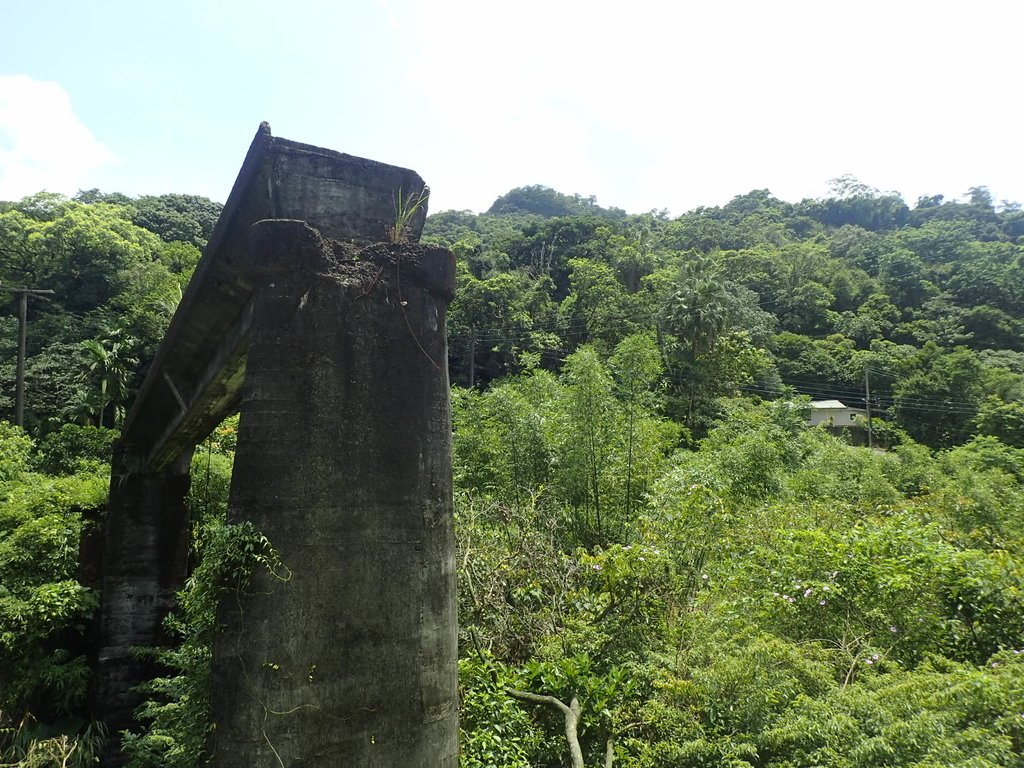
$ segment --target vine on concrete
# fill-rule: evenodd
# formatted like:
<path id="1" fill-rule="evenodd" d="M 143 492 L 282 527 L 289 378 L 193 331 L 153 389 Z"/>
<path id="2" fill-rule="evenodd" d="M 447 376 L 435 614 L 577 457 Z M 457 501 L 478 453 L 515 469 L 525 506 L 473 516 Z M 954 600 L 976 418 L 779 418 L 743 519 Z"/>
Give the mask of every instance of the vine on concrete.
<path id="1" fill-rule="evenodd" d="M 123 733 L 123 749 L 129 757 L 128 768 L 197 768 L 205 764 L 205 751 L 212 726 L 208 684 L 216 624 L 217 603 L 224 595 L 244 593 L 258 570 L 265 569 L 275 578 L 287 580 L 291 573 L 282 562 L 268 539 L 250 522 L 231 525 L 215 519 L 207 523 L 198 539 L 202 554 L 199 564 L 178 597 L 178 611 L 167 618 L 164 626 L 182 641 L 177 647 L 166 649 L 144 649 L 139 652 L 151 655 L 171 672 L 167 676 L 155 678 L 144 686 L 149 698 L 137 711 L 137 718 L 150 724 L 143 733 Z"/>

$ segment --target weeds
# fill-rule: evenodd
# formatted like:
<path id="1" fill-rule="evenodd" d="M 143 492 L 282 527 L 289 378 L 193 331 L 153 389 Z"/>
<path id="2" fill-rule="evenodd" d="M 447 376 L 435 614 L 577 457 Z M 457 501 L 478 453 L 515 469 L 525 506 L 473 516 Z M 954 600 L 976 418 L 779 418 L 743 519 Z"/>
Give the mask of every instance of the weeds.
<path id="1" fill-rule="evenodd" d="M 395 220 L 393 225 L 387 228 L 386 233 L 388 242 L 393 243 L 409 242 L 410 228 L 411 222 L 418 211 L 427 204 L 429 196 L 429 187 L 424 187 L 423 189 L 406 197 L 400 187 L 394 199 L 395 215 Z"/>

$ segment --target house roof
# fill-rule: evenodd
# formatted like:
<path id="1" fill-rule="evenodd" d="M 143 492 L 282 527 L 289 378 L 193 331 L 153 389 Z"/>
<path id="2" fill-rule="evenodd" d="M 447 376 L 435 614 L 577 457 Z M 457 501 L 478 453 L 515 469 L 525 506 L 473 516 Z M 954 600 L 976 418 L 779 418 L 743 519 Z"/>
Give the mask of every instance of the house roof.
<path id="1" fill-rule="evenodd" d="M 812 410 L 845 409 L 848 407 L 843 403 L 837 400 L 824 400 L 820 401 L 813 401 L 810 403 Z"/>

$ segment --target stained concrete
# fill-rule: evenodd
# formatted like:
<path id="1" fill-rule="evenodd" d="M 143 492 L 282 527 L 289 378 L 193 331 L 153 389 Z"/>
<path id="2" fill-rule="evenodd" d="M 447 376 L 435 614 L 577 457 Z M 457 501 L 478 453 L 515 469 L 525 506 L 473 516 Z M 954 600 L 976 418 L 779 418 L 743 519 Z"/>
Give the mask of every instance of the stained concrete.
<path id="1" fill-rule="evenodd" d="M 254 226 L 254 263 L 260 272 L 231 494 L 230 521 L 250 521 L 274 543 L 283 565 L 276 573 L 261 572 L 249 589 L 223 600 L 218 618 L 224 627 L 215 644 L 212 693 L 214 719 L 213 764 L 219 768 L 266 766 L 457 766 L 456 615 L 445 312 L 453 287 L 454 263 L 450 253 L 440 249 L 376 247 L 355 253 L 339 250 L 302 222 L 266 221 Z"/>
<path id="2" fill-rule="evenodd" d="M 102 703 L 102 718 L 112 734 L 134 726 L 133 712 L 145 697 L 134 689 L 140 682 L 151 678 L 159 671 L 152 660 L 132 652 L 134 648 L 166 645 L 170 640 L 163 631 L 162 620 L 174 604 L 176 591 L 182 586 L 186 573 L 189 538 L 189 516 L 186 503 L 190 482 L 188 471 L 190 452 L 177 464 L 159 473 L 131 474 L 123 472 L 123 449 L 115 452 L 105 531 L 102 604 L 100 618 L 101 636 L 95 662 L 93 699 Z M 120 754 L 114 753 L 112 763 L 120 763 Z"/>
<path id="3" fill-rule="evenodd" d="M 327 237 L 364 244 L 382 241 L 395 218 L 397 200 L 426 189 L 423 179 L 413 171 L 273 136 L 264 122 L 254 138 L 223 211 L 125 423 L 122 440 L 129 448 L 130 471 L 157 472 L 201 439 L 227 415 L 237 410 L 245 366 L 245 354 L 253 286 L 249 265 L 248 232 L 254 221 L 271 218 L 304 220 Z M 427 211 L 423 205 L 412 218 L 407 231 L 411 240 L 418 240 Z"/>
<path id="4" fill-rule="evenodd" d="M 291 574 L 285 582 L 264 574 L 254 590 L 221 607 L 226 630 L 216 643 L 214 677 L 215 763 L 222 766 L 293 766 L 455 766 L 457 754 L 455 616 L 445 309 L 453 291 L 454 259 L 447 250 L 378 244 L 395 217 L 395 200 L 424 190 L 423 180 L 412 171 L 274 137 L 264 123 L 254 139 L 227 203 L 131 410 L 115 451 L 105 543 L 103 593 L 92 712 L 114 732 L 131 725 L 130 710 L 141 698 L 131 690 L 154 672 L 129 650 L 165 642 L 160 625 L 186 575 L 188 463 L 194 447 L 225 417 L 241 406 L 240 434 L 232 493 L 232 520 L 251 520 L 270 538 Z M 427 211 L 422 207 L 409 226 L 416 240 Z M 103 765 L 122 762 L 115 743 Z"/>

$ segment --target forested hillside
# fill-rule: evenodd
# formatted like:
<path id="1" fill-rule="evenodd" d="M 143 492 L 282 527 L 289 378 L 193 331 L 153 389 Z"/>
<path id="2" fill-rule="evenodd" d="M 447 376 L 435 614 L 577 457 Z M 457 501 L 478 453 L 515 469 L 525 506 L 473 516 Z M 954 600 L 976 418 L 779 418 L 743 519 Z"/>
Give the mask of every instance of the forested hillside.
<path id="1" fill-rule="evenodd" d="M 74 200 L 43 192 L 15 203 L 0 203 L 0 286 L 52 290 L 54 296 L 29 300 L 26 377 L 26 424 L 31 434 L 44 435 L 68 422 L 117 427 L 147 364 L 152 357 L 222 207 L 206 199 L 187 195 L 166 195 L 132 200 L 120 194 L 105 195 L 93 190 L 80 193 Z M 0 364 L 5 382 L 13 383 L 18 339 L 18 302 L 8 293 L 0 297 L 6 305 L 0 315 Z M 14 386 L 5 386 L 0 395 L 0 414 L 13 422 Z"/>
<path id="2" fill-rule="evenodd" d="M 997 210 L 984 187 L 972 189 L 967 203 L 922 198 L 912 210 L 897 196 L 878 193 L 848 178 L 835 181 L 838 197 L 788 205 L 762 190 L 739 196 L 721 208 L 698 209 L 673 220 L 658 214 L 631 217 L 541 188 L 522 188 L 498 200 L 487 215 L 445 212 L 429 218 L 428 237 L 452 247 L 460 258 L 459 296 L 450 316 L 451 375 L 457 384 L 484 383 L 527 367 L 535 357 L 542 368 L 557 369 L 566 355 L 585 342 L 606 355 L 631 332 L 655 332 L 669 385 L 668 414 L 700 437 L 716 417 L 716 398 L 743 394 L 776 397 L 787 387 L 818 399 L 827 397 L 864 403 L 867 371 L 876 407 L 887 412 L 891 423 L 933 448 L 955 445 L 980 430 L 1019 446 L 1024 434 L 1010 435 L 1020 420 L 1020 375 L 1024 370 L 1024 273 L 1018 240 L 1024 233 L 1024 212 L 1010 203 Z"/>
<path id="3" fill-rule="evenodd" d="M 1023 766 L 1024 747 L 1024 212 L 973 187 L 963 202 L 924 197 L 914 205 L 844 177 L 829 198 L 787 204 L 763 189 L 673 218 L 662 212 L 635 215 L 542 187 L 512 189 L 483 214 L 448 211 L 429 216 L 423 239 L 448 246 L 458 255 L 459 287 L 449 318 L 459 552 L 463 767 L 732 766 Z M 90 620 L 97 604 L 94 541 L 106 497 L 105 454 L 217 216 L 216 203 L 183 194 L 133 199 L 91 191 L 70 200 L 44 194 L 0 206 L 0 284 L 55 290 L 51 301 L 30 299 L 26 432 L 5 425 L 0 444 L 0 764 L 87 765 L 99 735 L 84 707 Z M 127 737 L 133 766 L 200 766 L 206 722 L 204 688 L 217 587 L 223 578 L 273 561 L 273 543 L 222 523 L 235 431 L 229 420 L 195 454 L 192 497 L 196 570 L 170 627 L 183 644 L 159 652 L 170 673 L 152 685 L 148 730 Z M 871 409 L 874 448 L 858 447 L 863 424 L 842 432 L 806 427 L 812 399 Z M 12 298 L 0 315 L 0 367 L 14 381 L 18 307 Z M 0 414 L 13 421 L 13 382 L 3 389 Z"/>

